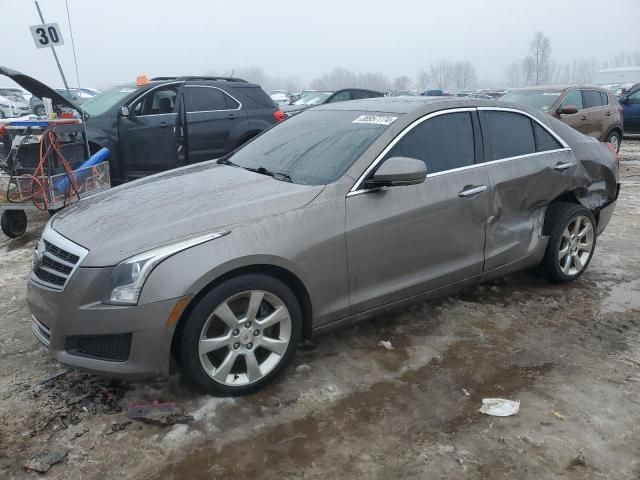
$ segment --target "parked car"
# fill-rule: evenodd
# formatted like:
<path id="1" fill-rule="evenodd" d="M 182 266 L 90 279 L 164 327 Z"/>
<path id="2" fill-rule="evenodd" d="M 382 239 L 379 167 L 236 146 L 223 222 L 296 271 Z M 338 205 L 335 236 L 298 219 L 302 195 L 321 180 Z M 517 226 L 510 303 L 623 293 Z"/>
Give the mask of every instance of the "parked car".
<path id="1" fill-rule="evenodd" d="M 57 88 L 54 90 L 62 96 L 70 100 L 76 104 L 80 105 L 89 99 L 100 93 L 98 90 L 85 88 L 70 88 L 69 90 L 62 88 Z M 30 100 L 30 108 L 33 113 L 38 116 L 45 116 L 45 107 L 40 97 L 32 96 Z"/>
<path id="2" fill-rule="evenodd" d="M 281 106 L 285 106 L 290 104 L 290 99 L 286 92 L 283 90 L 274 90 L 270 92 L 270 97 L 274 102 L 277 105 Z"/>
<path id="3" fill-rule="evenodd" d="M 294 115 L 313 106 L 338 102 L 370 98 L 385 97 L 384 93 L 371 90 L 355 88 L 348 88 L 336 91 L 307 91 L 302 94 L 300 98 L 293 103 L 291 107 L 284 107 L 283 110 L 287 117 Z"/>
<path id="4" fill-rule="evenodd" d="M 0 118 L 9 118 L 22 116 L 28 114 L 30 110 L 27 103 L 19 100 L 19 97 L 13 95 L 9 97 L 4 96 L 0 96 Z"/>
<path id="5" fill-rule="evenodd" d="M 566 283 L 579 277 L 590 264 L 598 236 L 610 221 L 618 194 L 618 158 L 610 146 L 583 135 L 551 117 L 524 106 L 478 99 L 401 97 L 324 104 L 288 119 L 224 158 L 159 174 L 83 200 L 50 218 L 38 245 L 28 283 L 27 301 L 33 316 L 33 332 L 61 363 L 117 375 L 167 374 L 172 354 L 189 378 L 203 389 L 216 394 L 244 394 L 260 388 L 273 379 L 291 359 L 302 338 L 415 301 L 437 297 L 506 273 L 541 265 L 548 279 Z"/>
<path id="6" fill-rule="evenodd" d="M 79 105 L 38 81 L 19 72 L 0 67 L 0 74 L 5 74 L 38 97 L 52 98 L 55 108 L 73 108 L 86 116 L 87 134 L 91 153 L 107 146 L 111 152 L 109 159 L 112 184 L 117 184 L 169 169 L 224 156 L 285 117 L 259 85 L 237 78 L 188 76 L 176 77 L 160 77 L 134 84 L 119 85 L 104 91 Z"/>
<path id="7" fill-rule="evenodd" d="M 549 87 L 542 86 L 509 90 L 500 100 L 524 104 L 541 110 L 569 125 L 581 132 L 602 141 L 611 143 L 618 152 L 624 131 L 621 113 L 622 109 L 615 95 L 611 92 L 603 88 L 587 86 L 555 86 Z"/>
<path id="8" fill-rule="evenodd" d="M 625 131 L 628 133 L 640 133 L 640 83 L 631 86 L 628 92 L 622 95 L 619 100 L 622 106 L 622 113 Z"/>
<path id="9" fill-rule="evenodd" d="M 0 88 L 0 95 L 14 100 L 20 102 L 24 102 L 29 103 L 31 96 L 31 94 L 24 90 L 19 88 L 6 87 L 4 88 Z"/>

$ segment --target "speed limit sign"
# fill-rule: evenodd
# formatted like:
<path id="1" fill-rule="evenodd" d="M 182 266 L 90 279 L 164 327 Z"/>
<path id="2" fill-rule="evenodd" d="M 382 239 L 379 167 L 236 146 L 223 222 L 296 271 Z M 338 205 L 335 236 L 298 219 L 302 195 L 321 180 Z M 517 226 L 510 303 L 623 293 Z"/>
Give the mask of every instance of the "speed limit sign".
<path id="1" fill-rule="evenodd" d="M 31 25 L 30 30 L 37 48 L 42 48 L 63 45 L 64 43 L 59 27 L 57 23 L 50 23 L 48 24 L 44 24 L 32 26 Z"/>

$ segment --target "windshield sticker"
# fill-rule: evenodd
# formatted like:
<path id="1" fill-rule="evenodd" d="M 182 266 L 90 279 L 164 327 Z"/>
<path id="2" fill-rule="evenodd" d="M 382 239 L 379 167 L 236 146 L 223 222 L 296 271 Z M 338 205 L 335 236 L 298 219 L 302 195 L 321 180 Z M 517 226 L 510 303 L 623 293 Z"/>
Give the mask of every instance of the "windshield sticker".
<path id="1" fill-rule="evenodd" d="M 371 115 L 362 115 L 355 119 L 352 123 L 357 124 L 370 124 L 385 125 L 389 125 L 399 118 L 397 116 Z"/>

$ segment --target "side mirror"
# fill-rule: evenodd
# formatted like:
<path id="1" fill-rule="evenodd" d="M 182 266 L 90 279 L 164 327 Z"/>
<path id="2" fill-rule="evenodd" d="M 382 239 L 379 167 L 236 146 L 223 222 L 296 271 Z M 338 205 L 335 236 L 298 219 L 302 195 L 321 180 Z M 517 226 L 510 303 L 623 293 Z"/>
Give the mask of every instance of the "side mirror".
<path id="1" fill-rule="evenodd" d="M 125 117 L 129 117 L 130 115 L 130 111 L 128 107 L 126 106 L 121 106 L 120 112 L 121 116 Z"/>
<path id="2" fill-rule="evenodd" d="M 386 186 L 406 186 L 420 184 L 424 182 L 427 174 L 427 168 L 423 161 L 407 157 L 393 157 L 388 159 L 381 165 L 370 179 L 366 181 L 366 188 L 374 188 Z"/>
<path id="3" fill-rule="evenodd" d="M 579 111 L 577 107 L 572 105 L 566 105 L 564 106 L 559 108 L 557 112 L 559 113 L 557 114 L 574 114 L 579 112 L 577 111 Z"/>

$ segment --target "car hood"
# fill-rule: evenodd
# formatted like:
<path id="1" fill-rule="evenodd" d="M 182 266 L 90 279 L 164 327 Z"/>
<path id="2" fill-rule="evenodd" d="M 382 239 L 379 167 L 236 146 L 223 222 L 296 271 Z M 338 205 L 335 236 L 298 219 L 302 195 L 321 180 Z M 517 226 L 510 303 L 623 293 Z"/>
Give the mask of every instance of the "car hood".
<path id="1" fill-rule="evenodd" d="M 306 186 L 281 181 L 237 167 L 221 165 L 211 161 L 170 171 L 144 178 L 85 199 L 63 210 L 54 216 L 51 224 L 52 228 L 67 238 L 89 250 L 82 267 L 111 266 L 133 255 L 197 235 L 224 229 L 231 230 L 238 224 L 281 213 L 304 206 L 313 200 L 325 186 Z"/>
<path id="2" fill-rule="evenodd" d="M 69 108 L 84 113 L 80 107 L 54 90 L 43 83 L 27 75 L 7 67 L 0 67 L 0 74 L 7 76 L 34 96 L 40 98 L 46 97 L 52 100 L 53 105 L 60 107 Z"/>

